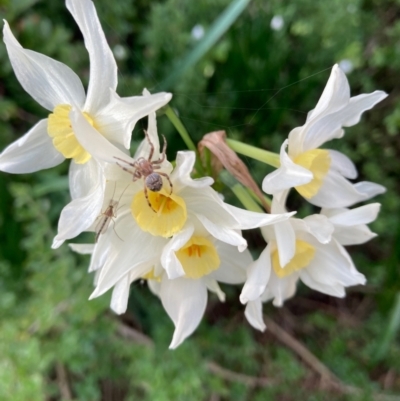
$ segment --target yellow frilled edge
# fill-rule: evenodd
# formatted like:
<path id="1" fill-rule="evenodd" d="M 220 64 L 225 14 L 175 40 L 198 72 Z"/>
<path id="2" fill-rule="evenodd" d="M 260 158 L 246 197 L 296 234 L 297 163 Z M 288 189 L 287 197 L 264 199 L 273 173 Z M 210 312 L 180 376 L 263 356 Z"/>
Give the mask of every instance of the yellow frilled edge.
<path id="1" fill-rule="evenodd" d="M 316 195 L 321 187 L 323 182 L 324 178 L 328 172 L 331 164 L 331 159 L 328 151 L 321 149 L 314 149 L 300 154 L 293 162 L 303 167 L 312 172 L 313 178 L 310 183 L 295 187 L 295 188 L 304 198 L 309 199 Z"/>
<path id="2" fill-rule="evenodd" d="M 48 125 L 47 129 L 48 135 L 52 138 L 53 144 L 58 151 L 66 158 L 74 159 L 75 162 L 79 164 L 83 164 L 90 160 L 91 156 L 79 143 L 73 131 L 69 117 L 69 113 L 72 107 L 69 105 L 59 105 L 54 108 L 53 113 L 48 116 Z M 87 113 L 83 113 L 87 121 L 94 127 L 94 121 Z"/>
<path id="3" fill-rule="evenodd" d="M 182 229 L 187 219 L 187 211 L 185 201 L 179 196 L 174 193 L 170 194 L 163 188 L 158 192 L 153 192 L 148 189 L 148 201 L 143 190 L 137 193 L 134 197 L 131 204 L 131 212 L 137 223 L 143 231 L 148 232 L 155 236 L 161 236 L 165 238 L 171 237 Z"/>
<path id="4" fill-rule="evenodd" d="M 283 267 L 280 265 L 279 258 L 279 254 L 277 248 L 272 254 L 272 266 L 276 274 L 279 278 L 283 278 L 288 276 L 295 272 L 300 270 L 308 266 L 313 259 L 315 255 L 315 247 L 304 241 L 300 240 L 296 240 L 296 245 L 295 254 L 291 261 L 287 265 Z"/>

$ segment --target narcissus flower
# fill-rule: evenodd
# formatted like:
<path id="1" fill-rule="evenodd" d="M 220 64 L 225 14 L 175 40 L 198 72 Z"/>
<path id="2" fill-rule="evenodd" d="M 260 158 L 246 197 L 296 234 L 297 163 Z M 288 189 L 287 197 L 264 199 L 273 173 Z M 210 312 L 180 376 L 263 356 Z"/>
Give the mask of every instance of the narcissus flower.
<path id="1" fill-rule="evenodd" d="M 203 236 L 196 232 L 182 247 L 172 253 L 179 261 L 184 271 L 184 276 L 171 280 L 166 273 L 162 274 L 159 285 L 153 286 L 153 291 L 158 291 L 159 296 L 166 311 L 175 325 L 175 329 L 170 348 L 173 349 L 180 345 L 197 327 L 200 322 L 205 310 L 207 302 L 207 290 L 216 293 L 223 303 L 225 296 L 219 287 L 218 282 L 229 284 L 242 284 L 245 280 L 245 268 L 252 260 L 248 249 L 241 253 L 234 247 L 213 239 L 210 235 Z"/>
<path id="2" fill-rule="evenodd" d="M 251 264 L 248 269 L 247 280 L 243 288 L 240 298 L 241 302 L 247 304 L 246 311 L 246 316 L 251 324 L 262 331 L 265 327 L 261 315 L 261 303 L 272 299 L 275 306 L 281 306 L 285 300 L 293 296 L 296 291 L 296 284 L 299 279 L 309 287 L 315 290 L 332 296 L 341 297 L 345 296 L 345 287 L 365 283 L 365 277 L 356 270 L 351 258 L 340 242 L 335 239 L 335 225 L 326 215 L 310 215 L 304 219 L 291 218 L 286 221 L 278 223 L 273 226 L 260 228 L 264 237 L 268 244 L 257 260 Z M 272 206 L 272 213 L 283 213 L 287 191 L 274 196 Z M 359 221 L 367 221 L 360 217 Z"/>
<path id="3" fill-rule="evenodd" d="M 343 127 L 349 127 L 358 123 L 363 112 L 370 109 L 377 103 L 384 99 L 388 95 L 381 91 L 350 97 L 349 85 L 346 76 L 336 64 L 332 70 L 330 77 L 323 93 L 315 109 L 309 112 L 306 122 L 302 127 L 297 127 L 290 132 L 289 137 L 282 145 L 280 155 L 280 168 L 265 177 L 262 186 L 263 190 L 270 195 L 293 187 L 305 198 L 311 203 L 317 206 L 329 208 L 346 207 L 367 199 L 384 192 L 385 188 L 380 185 L 368 182 L 363 182 L 353 185 L 346 178 L 353 179 L 357 177 L 357 171 L 351 160 L 343 154 L 334 150 L 324 149 L 318 149 L 323 143 L 335 138 L 341 138 L 344 134 Z M 285 152 L 288 146 L 288 154 Z"/>
<path id="4" fill-rule="evenodd" d="M 151 96 L 120 99 L 115 92 L 117 85 L 117 66 L 100 25 L 93 2 L 89 0 L 67 0 L 66 5 L 81 29 L 90 58 L 90 78 L 87 95 L 78 76 L 67 66 L 42 54 L 23 48 L 12 34 L 6 21 L 4 27 L 4 39 L 13 69 L 19 81 L 26 91 L 42 106 L 51 112 L 48 118 L 40 121 L 24 136 L 7 147 L 0 155 L 0 170 L 11 173 L 28 173 L 52 167 L 61 163 L 65 158 L 72 159 L 70 174 L 70 188 L 73 201 L 63 210 L 59 224 L 59 233 L 52 246 L 57 247 L 67 238 L 72 238 L 88 227 L 96 216 L 101 206 L 104 187 L 103 169 L 77 139 L 69 117 L 69 112 L 73 107 L 80 110 L 88 123 L 97 128 L 97 132 L 114 143 L 129 147 L 131 132 L 137 120 L 167 103 L 172 98 L 170 94 L 162 93 Z"/>
<path id="5" fill-rule="evenodd" d="M 126 311 L 131 283 L 136 280 L 146 280 L 153 293 L 159 296 L 166 311 L 175 325 L 175 329 L 170 348 L 173 349 L 179 346 L 198 326 L 205 311 L 208 297 L 208 291 L 214 292 L 223 303 L 225 299 L 225 295 L 220 288 L 218 283 L 235 284 L 242 284 L 246 279 L 245 268 L 252 260 L 251 256 L 248 250 L 240 253 L 237 248 L 220 241 L 216 240 L 205 231 L 206 230 L 194 231 L 186 242 L 177 247 L 166 244 L 163 253 L 168 254 L 166 264 L 170 264 L 172 259 L 176 258 L 183 271 L 183 276 L 171 280 L 159 260 L 140 270 L 133 270 L 118 281 L 114 288 L 111 301 L 111 308 L 117 313 L 122 313 Z M 74 244 L 71 248 L 80 253 L 92 253 L 92 248 L 88 245 Z M 156 250 L 152 250 L 154 255 Z"/>

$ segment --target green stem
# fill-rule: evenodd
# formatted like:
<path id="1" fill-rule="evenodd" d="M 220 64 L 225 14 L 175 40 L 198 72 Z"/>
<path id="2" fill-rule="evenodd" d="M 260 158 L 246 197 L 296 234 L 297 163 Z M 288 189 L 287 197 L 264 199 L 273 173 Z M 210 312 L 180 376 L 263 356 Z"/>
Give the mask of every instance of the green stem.
<path id="1" fill-rule="evenodd" d="M 205 175 L 204 169 L 200 161 L 200 157 L 196 146 L 192 140 L 188 132 L 176 113 L 170 106 L 167 106 L 165 112 L 166 115 L 170 121 L 174 126 L 178 132 L 185 143 L 188 149 L 194 151 L 196 155 L 196 159 L 195 166 L 196 171 L 203 176 Z"/>
<path id="2" fill-rule="evenodd" d="M 243 186 L 239 184 L 236 184 L 231 187 L 232 191 L 239 200 L 247 210 L 255 212 L 259 212 L 263 213 L 264 212 L 262 208 L 252 197 L 247 190 Z"/>
<path id="3" fill-rule="evenodd" d="M 261 205 L 261 202 L 259 198 L 252 190 L 248 189 L 247 190 L 249 194 L 257 203 Z M 267 202 L 265 203 L 271 207 L 272 203 L 272 201 L 268 196 L 264 195 L 264 201 Z"/>
<path id="4" fill-rule="evenodd" d="M 189 134 L 181 121 L 173 109 L 169 106 L 166 109 L 165 113 L 169 119 L 181 136 L 186 145 L 188 149 L 196 152 L 197 154 L 197 149 Z"/>
<path id="5" fill-rule="evenodd" d="M 272 166 L 276 168 L 280 167 L 280 159 L 279 154 L 267 151 L 232 139 L 227 138 L 226 141 L 230 148 L 236 152 L 260 161 Z"/>

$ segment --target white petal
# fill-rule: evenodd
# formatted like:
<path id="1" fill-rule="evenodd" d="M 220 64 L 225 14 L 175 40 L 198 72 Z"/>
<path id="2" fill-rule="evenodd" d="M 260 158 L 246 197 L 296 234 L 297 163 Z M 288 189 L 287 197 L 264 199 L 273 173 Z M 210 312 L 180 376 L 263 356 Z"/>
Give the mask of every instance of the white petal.
<path id="1" fill-rule="evenodd" d="M 279 307 L 283 306 L 284 301 L 294 296 L 296 290 L 299 273 L 295 272 L 292 274 L 283 278 L 279 278 L 272 269 L 268 284 L 264 292 L 261 297 L 262 302 L 266 302 L 272 299 L 274 306 Z"/>
<path id="2" fill-rule="evenodd" d="M 325 284 L 314 280 L 314 279 L 307 271 L 301 272 L 301 280 L 305 285 L 314 290 L 328 295 L 341 298 L 345 297 L 345 287 L 342 285 L 337 283 Z"/>
<path id="3" fill-rule="evenodd" d="M 222 242 L 216 240 L 216 248 L 221 261 L 220 267 L 209 275 L 218 281 L 229 284 L 237 284 L 244 283 L 246 279 L 246 269 L 253 261 L 250 253 L 247 249 L 242 252 L 238 252 L 237 248 Z"/>
<path id="4" fill-rule="evenodd" d="M 115 90 L 117 86 L 117 66 L 111 50 L 108 45 L 99 21 L 93 2 L 89 0 L 66 0 L 66 6 L 73 16 L 81 31 L 84 39 L 84 42 L 89 54 L 90 64 L 90 77 L 86 102 L 85 105 L 85 110 L 91 114 L 94 113 L 109 102 L 110 95 L 109 88 Z"/>
<path id="5" fill-rule="evenodd" d="M 314 110 L 310 111 L 307 117 L 307 122 L 319 118 L 324 115 L 332 113 L 343 108 L 350 100 L 350 90 L 346 75 L 344 73 L 336 63 L 332 69 L 330 76 L 322 94 Z"/>
<path id="6" fill-rule="evenodd" d="M 346 210 L 329 218 L 332 223 L 336 225 L 347 226 L 353 226 L 363 224 L 368 224 L 372 222 L 376 219 L 380 209 L 381 204 L 377 203 L 371 203 L 373 204 L 366 205 L 356 208 L 350 210 Z"/>
<path id="7" fill-rule="evenodd" d="M 161 285 L 161 284 L 159 281 L 155 280 L 147 280 L 147 284 L 151 292 L 158 297 L 160 297 Z"/>
<path id="8" fill-rule="evenodd" d="M 126 276 L 119 280 L 116 284 L 113 290 L 111 300 L 110 306 L 113 311 L 117 314 L 122 314 L 126 312 L 128 301 L 129 296 L 130 284 L 129 275 Z"/>
<path id="9" fill-rule="evenodd" d="M 69 183 L 70 191 L 72 199 L 81 198 L 86 196 L 90 193 L 93 186 L 104 174 L 102 167 L 96 160 L 90 159 L 87 163 L 83 164 L 78 164 L 71 160 L 69 171 Z"/>
<path id="10" fill-rule="evenodd" d="M 99 215 L 101 213 L 101 209 L 104 197 L 105 181 L 103 170 L 97 161 L 91 159 L 86 164 L 81 166 L 82 169 L 87 169 L 91 170 L 90 175 L 94 176 L 90 187 L 87 188 L 87 194 L 83 197 L 72 200 L 68 205 L 64 207 L 61 213 L 58 224 L 58 233 L 54 239 L 52 248 L 57 248 L 67 239 L 73 238 L 90 227 Z"/>
<path id="11" fill-rule="evenodd" d="M 318 148 L 324 143 L 332 139 L 341 137 L 343 133 L 341 127 L 346 126 L 351 126 L 359 122 L 360 119 L 363 112 L 372 108 L 377 103 L 387 96 L 384 92 L 376 91 L 370 94 L 364 94 L 351 98 L 348 104 L 338 111 L 328 114 L 309 123 L 306 133 L 304 134 L 303 151 Z"/>
<path id="12" fill-rule="evenodd" d="M 354 188 L 359 192 L 363 194 L 363 200 L 367 200 L 380 194 L 382 194 L 386 192 L 386 188 L 382 185 L 371 182 L 370 182 L 364 181 L 366 182 L 359 182 L 355 184 L 354 183 Z"/>
<path id="13" fill-rule="evenodd" d="M 200 214 L 196 214 L 196 216 L 203 225 L 206 230 L 215 238 L 230 245 L 238 247 L 240 252 L 244 251 L 247 247 L 247 241 L 242 237 L 241 233 L 237 230 L 222 226 L 213 221 L 209 220 L 206 216 Z"/>
<path id="14" fill-rule="evenodd" d="M 153 153 L 153 160 L 159 159 L 160 153 L 160 143 L 157 129 L 156 112 L 151 112 L 148 116 L 148 121 L 147 134 L 149 138 L 149 141 L 145 138 L 141 143 L 138 148 L 134 156 L 135 159 L 138 159 L 139 157 L 143 157 L 147 158 L 150 152 L 151 148 L 149 142 L 151 142 L 154 148 Z M 143 97 L 150 96 L 150 92 L 146 89 L 143 89 Z"/>
<path id="15" fill-rule="evenodd" d="M 125 98 L 121 98 L 113 91 L 111 91 L 111 100 L 96 116 L 96 125 L 99 131 L 109 140 L 120 144 L 129 150 L 131 139 L 131 133 L 138 120 L 157 110 L 169 102 L 172 96 L 171 94 L 163 92 L 154 94 L 149 96 L 138 96 Z"/>
<path id="16" fill-rule="evenodd" d="M 204 276 L 202 279 L 208 290 L 216 294 L 217 295 L 220 302 L 225 302 L 225 298 L 226 298 L 225 294 L 221 289 L 219 286 L 218 282 L 209 275 L 208 276 Z"/>
<path id="17" fill-rule="evenodd" d="M 169 279 L 174 279 L 185 275 L 185 272 L 180 262 L 177 257 L 175 252 L 182 248 L 189 240 L 193 234 L 194 230 L 194 225 L 188 224 L 179 232 L 170 239 L 167 244 L 164 248 L 161 255 L 161 263 L 163 267 L 166 271 Z"/>
<path id="18" fill-rule="evenodd" d="M 5 172 L 18 174 L 29 173 L 53 167 L 65 160 L 61 153 L 56 150 L 53 145 L 52 140 L 47 133 L 47 119 L 43 119 L 34 126 L 22 137 L 5 148 L 0 155 L 0 170 Z"/>
<path id="19" fill-rule="evenodd" d="M 364 183 L 352 184 L 336 171 L 330 170 L 324 178 L 323 184 L 318 192 L 315 196 L 308 200 L 311 203 L 317 206 L 325 208 L 334 208 L 347 207 L 359 202 L 367 200 L 373 192 L 375 195 L 385 188 L 377 184 L 369 183 Z M 358 184 L 371 184 L 361 186 Z M 362 192 L 364 190 L 368 191 L 366 193 Z"/>
<path id="20" fill-rule="evenodd" d="M 265 177 L 262 184 L 263 191 L 269 194 L 273 194 L 293 187 L 309 183 L 313 178 L 313 174 L 308 170 L 294 163 L 286 153 L 285 149 L 289 140 L 287 140 L 281 145 L 280 158 L 281 166 L 276 170 Z"/>
<path id="21" fill-rule="evenodd" d="M 355 245 L 362 244 L 369 241 L 378 235 L 374 233 L 365 225 L 357 225 L 350 227 L 342 226 L 338 226 L 335 228 L 334 237 L 341 245 Z"/>
<path id="22" fill-rule="evenodd" d="M 344 287 L 365 283 L 365 277 L 356 270 L 352 261 L 346 250 L 333 239 L 329 244 L 321 245 L 314 243 L 316 250 L 314 258 L 307 267 L 300 271 L 300 277 L 303 282 L 311 288 L 334 296 L 344 296 Z"/>
<path id="23" fill-rule="evenodd" d="M 358 174 L 357 170 L 354 164 L 347 156 L 342 153 L 335 150 L 328 150 L 331 159 L 331 163 L 330 167 L 338 172 L 346 178 L 353 179 L 357 178 Z"/>
<path id="24" fill-rule="evenodd" d="M 320 242 L 324 244 L 330 241 L 335 228 L 332 223 L 327 217 L 322 215 L 315 214 L 306 217 L 303 220 L 306 225 L 307 231 L 311 234 Z"/>
<path id="25" fill-rule="evenodd" d="M 107 260 L 114 250 L 112 245 L 113 245 L 112 239 L 115 235 L 112 230 L 108 230 L 103 234 L 101 235 L 98 241 L 95 245 L 93 253 L 90 262 L 89 266 L 88 271 L 89 272 L 97 271 L 103 268 Z M 101 276 L 99 275 L 96 282 L 96 284 L 99 278 Z"/>
<path id="26" fill-rule="evenodd" d="M 266 326 L 263 320 L 262 311 L 262 303 L 260 299 L 256 299 L 258 300 L 248 302 L 245 309 L 245 314 L 246 318 L 248 321 L 254 328 L 263 332 L 266 328 Z"/>
<path id="27" fill-rule="evenodd" d="M 75 243 L 77 244 L 70 243 L 69 246 L 74 252 L 85 255 L 86 254 L 92 254 L 94 250 L 95 244 L 87 244 Z"/>
<path id="28" fill-rule="evenodd" d="M 132 158 L 112 144 L 94 128 L 90 124 L 79 110 L 73 109 L 70 113 L 70 118 L 73 130 L 79 142 L 85 150 L 89 152 L 92 156 L 99 161 L 101 161 L 115 164 L 117 161 L 116 156 L 131 163 L 135 162 Z"/>
<path id="29" fill-rule="evenodd" d="M 223 203 L 214 190 L 209 187 L 201 189 L 187 187 L 178 193 L 185 200 L 188 212 L 195 215 L 209 233 L 215 238 L 232 245 L 240 247 L 241 251 L 247 247 L 247 243 L 237 228 L 238 225 L 235 219 L 227 210 L 226 204 Z"/>
<path id="30" fill-rule="evenodd" d="M 110 251 L 110 247 L 101 247 L 97 245 L 94 249 L 90 262 L 88 269 L 89 274 L 90 273 L 92 272 L 96 272 L 100 273 L 101 268 L 103 267 L 106 261 Z M 99 274 L 96 279 L 96 286 L 99 276 Z"/>
<path id="31" fill-rule="evenodd" d="M 281 266 L 282 267 L 286 266 L 295 255 L 296 241 L 296 236 L 290 220 L 289 220 L 274 225 L 275 237 L 277 245 L 279 257 L 279 261 Z"/>
<path id="32" fill-rule="evenodd" d="M 129 272 L 131 275 L 131 280 L 138 279 L 147 273 L 149 269 L 153 267 L 160 258 L 162 250 L 168 240 L 160 237 L 155 237 L 141 230 L 130 216 L 118 218 L 116 226 L 118 231 L 118 235 L 124 240 L 122 241 L 115 235 L 111 238 L 113 250 L 109 255 L 102 269 L 97 288 L 91 297 L 94 297 L 102 295 L 124 276 Z"/>
<path id="33" fill-rule="evenodd" d="M 278 214 L 287 213 L 286 204 L 287 197 L 290 191 L 290 189 L 288 189 L 283 191 L 275 193 L 273 196 L 271 204 L 271 213 L 274 214 Z"/>
<path id="34" fill-rule="evenodd" d="M 169 348 L 174 349 L 180 345 L 198 326 L 205 311 L 207 300 L 207 290 L 202 280 L 196 280 L 181 278 L 170 280 L 165 275 L 162 280 L 160 296 L 164 307 L 169 316 L 175 325 L 175 329 L 172 341 Z"/>
<path id="35" fill-rule="evenodd" d="M 183 188 L 187 187 L 196 188 L 203 188 L 211 186 L 215 181 L 210 177 L 203 177 L 199 179 L 193 180 L 191 177 L 191 173 L 193 169 L 195 162 L 195 153 L 192 151 L 178 151 L 176 159 L 176 166 L 174 170 L 171 175 L 171 179 L 174 183 L 174 189 L 177 193 Z"/>
<path id="36" fill-rule="evenodd" d="M 196 188 L 186 187 L 178 193 L 185 201 L 189 212 L 198 215 L 203 215 L 216 224 L 220 224 L 222 226 L 237 227 L 237 222 L 227 206 L 221 199 L 213 189 L 208 186 L 200 190 Z"/>
<path id="37" fill-rule="evenodd" d="M 96 283 L 96 287 L 92 294 L 90 295 L 89 300 L 93 299 L 102 295 L 117 283 L 121 280 L 120 273 L 121 269 L 116 273 L 119 275 L 114 275 L 114 277 L 111 277 L 110 272 L 109 265 L 108 262 L 105 266 L 107 269 L 107 273 L 104 273 L 105 269 L 104 267 L 100 271 L 99 277 Z M 134 267 L 130 270 L 129 275 L 130 280 L 133 281 L 139 279 L 148 273 L 151 269 L 152 263 L 136 263 Z"/>
<path id="38" fill-rule="evenodd" d="M 293 160 L 299 155 L 304 152 L 303 151 L 303 140 L 304 132 L 306 132 L 307 127 L 305 124 L 304 126 L 298 127 L 295 128 L 290 131 L 288 138 L 288 151 L 289 157 Z"/>
<path id="39" fill-rule="evenodd" d="M 273 214 L 254 212 L 239 208 L 228 204 L 224 204 L 226 210 L 234 217 L 237 222 L 236 228 L 244 230 L 262 227 L 282 222 L 287 220 L 297 212 L 293 212 L 277 214 L 273 213 Z"/>
<path id="40" fill-rule="evenodd" d="M 260 255 L 260 257 L 249 266 L 247 270 L 247 279 L 240 296 L 240 300 L 243 305 L 250 301 L 253 301 L 260 297 L 264 291 L 268 282 L 271 272 L 271 264 L 270 245 L 269 243 Z"/>
<path id="41" fill-rule="evenodd" d="M 12 66 L 17 77 L 23 88 L 42 106 L 47 109 L 52 111 L 56 105 L 63 104 L 68 104 L 81 108 L 85 100 L 85 93 L 81 82 L 77 75 L 67 66 L 46 56 L 36 52 L 22 48 L 12 33 L 6 20 L 3 31 L 4 39 Z"/>
<path id="42" fill-rule="evenodd" d="M 364 111 L 371 109 L 374 105 L 378 103 L 384 99 L 388 96 L 385 92 L 377 90 L 372 93 L 368 94 L 362 94 L 351 98 L 348 106 L 346 109 L 347 119 L 343 123 L 343 127 L 348 127 L 352 126 L 356 124 L 360 121 L 361 115 Z"/>

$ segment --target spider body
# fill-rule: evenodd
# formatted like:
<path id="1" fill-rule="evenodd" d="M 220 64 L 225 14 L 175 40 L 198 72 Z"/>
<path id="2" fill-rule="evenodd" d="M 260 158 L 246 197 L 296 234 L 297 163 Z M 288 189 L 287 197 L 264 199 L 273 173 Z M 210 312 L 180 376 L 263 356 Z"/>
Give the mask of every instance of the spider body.
<path id="1" fill-rule="evenodd" d="M 163 136 L 164 141 L 163 148 L 161 155 L 158 160 L 152 160 L 154 152 L 154 146 L 149 137 L 147 132 L 145 131 L 146 138 L 150 146 L 150 150 L 148 158 L 141 157 L 132 163 L 122 159 L 115 157 L 116 159 L 122 161 L 134 169 L 130 169 L 118 163 L 116 164 L 121 168 L 132 175 L 132 181 L 134 182 L 143 177 L 144 193 L 149 207 L 156 213 L 149 200 L 148 195 L 148 190 L 154 192 L 158 192 L 162 189 L 163 185 L 162 177 L 164 177 L 168 180 L 170 187 L 170 195 L 172 192 L 173 186 L 168 174 L 156 171 L 159 170 L 166 157 L 166 151 L 167 143 L 165 137 Z"/>
<path id="2" fill-rule="evenodd" d="M 163 182 L 161 177 L 159 173 L 157 173 L 153 172 L 145 178 L 145 186 L 149 189 L 154 192 L 156 192 L 160 191 L 163 185 Z"/>
<path id="3" fill-rule="evenodd" d="M 114 220 L 117 216 L 116 213 L 116 209 L 118 206 L 119 202 L 112 199 L 111 199 L 108 206 L 105 211 L 101 213 L 98 217 L 100 219 L 98 223 L 95 228 L 95 242 L 97 243 L 100 236 L 103 233 L 107 230 L 111 220 L 112 220 L 115 225 Z"/>

